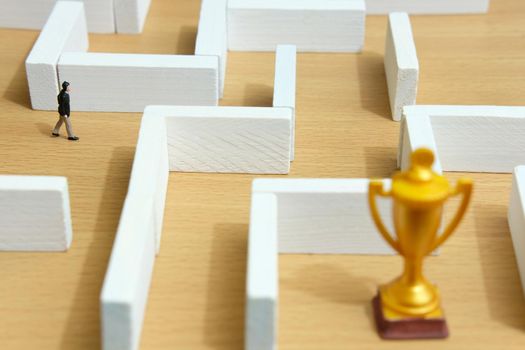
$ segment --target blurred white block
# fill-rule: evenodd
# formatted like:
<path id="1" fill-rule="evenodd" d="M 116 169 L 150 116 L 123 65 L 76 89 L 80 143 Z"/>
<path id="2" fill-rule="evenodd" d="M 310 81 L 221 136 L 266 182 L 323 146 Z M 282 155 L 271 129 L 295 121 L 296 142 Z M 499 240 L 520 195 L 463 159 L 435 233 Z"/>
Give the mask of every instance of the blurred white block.
<path id="1" fill-rule="evenodd" d="M 312 254 L 394 254 L 393 250 L 384 242 L 371 218 L 368 201 L 368 179 L 255 179 L 251 190 L 255 193 L 270 193 L 276 195 L 278 199 L 278 240 L 280 253 Z M 392 230 L 391 207 L 389 199 L 377 201 L 385 223 Z M 388 189 L 391 181 L 384 180 Z"/>
<path id="2" fill-rule="evenodd" d="M 196 41 L 195 51 L 195 55 L 218 56 L 220 66 L 219 77 L 220 97 L 223 97 L 227 62 L 228 51 L 227 38 L 227 22 L 226 18 L 227 4 L 227 0 L 202 0 L 198 30 Z"/>
<path id="3" fill-rule="evenodd" d="M 130 112 L 142 112 L 147 105 L 163 104 L 178 105 L 210 105 L 214 106 L 218 104 L 218 75 L 219 67 L 217 57 L 207 56 L 159 55 L 124 54 L 86 53 L 68 53 L 61 56 L 58 67 L 60 81 L 70 81 L 74 89 L 71 101 L 71 108 L 75 111 Z"/>
<path id="4" fill-rule="evenodd" d="M 247 272 L 245 322 L 245 350 L 271 350 L 276 349 L 278 314 L 278 253 L 277 230 L 278 223 L 277 210 L 277 196 L 270 193 L 252 193 L 249 236 L 248 245 Z"/>
<path id="5" fill-rule="evenodd" d="M 52 11 L 57 0 L 0 0 L 0 27 L 5 28 L 34 29 L 42 29 Z M 85 6 L 87 25 L 89 32 L 98 33 L 111 33 L 115 32 L 113 4 L 113 0 L 76 0 L 83 2 Z"/>
<path id="6" fill-rule="evenodd" d="M 66 251 L 70 247 L 72 239 L 72 230 L 68 184 L 67 179 L 63 177 L 39 176 L 26 176 L 0 175 L 0 250 L 5 251 Z"/>
<path id="7" fill-rule="evenodd" d="M 166 107 L 163 112 L 166 117 L 169 161 L 171 171 L 196 172 L 271 174 L 285 174 L 289 172 L 290 166 L 290 148 L 292 111 L 288 108 L 242 107 Z"/>
<path id="8" fill-rule="evenodd" d="M 484 13 L 488 12 L 490 0 L 365 0 L 366 4 L 367 14 L 387 14 L 398 11 L 405 12 L 412 14 L 461 14 Z"/>
<path id="9" fill-rule="evenodd" d="M 137 34 L 142 32 L 149 10 L 151 2 L 151 0 L 114 0 L 115 23 L 117 32 L 125 34 Z"/>
<path id="10" fill-rule="evenodd" d="M 405 13 L 390 13 L 386 41 L 384 61 L 388 89 L 393 120 L 400 121 L 403 113 L 402 108 L 409 105 L 415 105 L 417 92 L 419 72 L 419 65 L 411 28 L 409 16 Z"/>
<path id="11" fill-rule="evenodd" d="M 508 220 L 516 258 L 519 270 L 523 291 L 525 294 L 525 166 L 522 165 L 515 168 L 513 178 L 513 183 L 510 197 L 510 201 L 508 213 Z"/>
<path id="12" fill-rule="evenodd" d="M 418 147 L 426 147 L 431 149 L 435 152 L 437 160 L 433 168 L 437 171 L 512 173 L 516 166 L 525 163 L 525 107 L 471 106 L 409 106 L 404 108 L 404 121 L 401 129 L 398 165 L 405 170 L 409 165 L 409 154 Z"/>
<path id="13" fill-rule="evenodd" d="M 154 200 L 151 195 L 128 194 L 125 201 L 111 255 L 100 298 L 101 304 L 102 350 L 138 350 L 155 258 L 155 227 Z"/>
<path id="14" fill-rule="evenodd" d="M 369 213 L 368 196 L 369 179 L 256 179 L 253 183 L 248 250 L 245 328 L 245 350 L 273 350 L 277 347 L 278 283 L 278 253 L 320 254 L 394 254 L 377 231 Z M 387 200 L 377 202 L 385 223 L 392 231 L 391 204 Z M 390 188 L 390 180 L 384 180 L 386 187 Z"/>
<path id="15" fill-rule="evenodd" d="M 363 0 L 335 0 L 331 1 L 321 0 L 228 0 L 228 45 L 230 50 L 237 51 L 275 51 L 278 44 L 292 44 L 297 46 L 297 50 L 301 52 L 359 52 L 363 48 L 365 28 L 365 4 Z"/>
<path id="16" fill-rule="evenodd" d="M 276 50 L 275 71 L 273 105 L 275 107 L 286 107 L 292 109 L 291 135 L 290 158 L 293 162 L 294 158 L 295 142 L 295 114 L 296 92 L 296 47 L 292 45 L 278 45 Z"/>
<path id="17" fill-rule="evenodd" d="M 25 62 L 26 70 L 32 105 L 33 109 L 46 110 L 58 110 L 57 96 L 59 91 L 59 84 L 57 72 L 57 65 L 60 57 L 63 52 L 83 52 L 87 51 L 89 44 L 83 3 L 75 1 L 59 1 L 54 8 L 48 20 Z"/>

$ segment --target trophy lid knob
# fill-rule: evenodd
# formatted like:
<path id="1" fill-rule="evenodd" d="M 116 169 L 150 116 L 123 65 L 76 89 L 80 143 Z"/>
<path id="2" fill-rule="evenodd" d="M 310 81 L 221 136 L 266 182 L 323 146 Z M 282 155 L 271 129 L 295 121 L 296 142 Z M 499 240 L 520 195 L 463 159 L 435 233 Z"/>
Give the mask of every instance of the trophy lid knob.
<path id="1" fill-rule="evenodd" d="M 392 190 L 393 197 L 407 204 L 416 206 L 435 205 L 440 202 L 444 202 L 450 195 L 451 191 L 450 185 L 446 178 L 434 172 L 432 168 L 435 158 L 431 150 L 425 148 L 421 148 L 414 151 L 411 156 L 411 166 L 407 171 L 398 173 L 393 177 Z"/>

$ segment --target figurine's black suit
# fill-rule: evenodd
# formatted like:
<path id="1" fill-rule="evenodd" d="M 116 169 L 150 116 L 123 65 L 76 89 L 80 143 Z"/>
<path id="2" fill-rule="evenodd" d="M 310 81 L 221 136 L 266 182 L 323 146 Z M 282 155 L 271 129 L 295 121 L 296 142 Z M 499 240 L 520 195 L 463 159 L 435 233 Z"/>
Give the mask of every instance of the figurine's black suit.
<path id="1" fill-rule="evenodd" d="M 68 134 L 68 139 L 74 141 L 79 139 L 73 132 L 70 120 L 70 107 L 69 84 L 68 82 L 63 82 L 62 86 L 63 88 L 57 97 L 58 105 L 59 103 L 58 110 L 60 116 L 58 121 L 52 133 L 53 136 L 59 136 L 59 131 L 63 123 L 67 124 L 66 125 L 66 129 Z"/>
<path id="2" fill-rule="evenodd" d="M 57 97 L 58 103 L 59 104 L 58 111 L 61 116 L 70 116 L 70 99 L 69 94 L 65 91 L 63 89 Z"/>

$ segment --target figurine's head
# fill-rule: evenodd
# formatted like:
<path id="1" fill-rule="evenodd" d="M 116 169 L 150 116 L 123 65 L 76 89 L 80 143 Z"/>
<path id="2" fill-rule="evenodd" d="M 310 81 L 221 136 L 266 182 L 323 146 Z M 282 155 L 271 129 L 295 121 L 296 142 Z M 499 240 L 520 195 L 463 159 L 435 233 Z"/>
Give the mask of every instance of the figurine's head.
<path id="1" fill-rule="evenodd" d="M 62 84 L 62 86 L 63 90 L 69 92 L 70 90 L 70 83 L 66 81 L 65 80 Z"/>

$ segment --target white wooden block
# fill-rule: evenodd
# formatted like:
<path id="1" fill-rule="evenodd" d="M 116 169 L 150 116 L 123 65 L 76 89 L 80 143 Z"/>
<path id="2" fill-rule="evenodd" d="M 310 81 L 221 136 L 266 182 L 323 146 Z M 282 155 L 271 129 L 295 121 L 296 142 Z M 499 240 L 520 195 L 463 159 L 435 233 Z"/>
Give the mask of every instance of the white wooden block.
<path id="1" fill-rule="evenodd" d="M 510 198 L 510 203 L 508 213 L 508 220 L 516 258 L 519 270 L 523 291 L 525 294 L 525 166 L 519 166 L 515 168 L 513 178 L 513 183 Z"/>
<path id="2" fill-rule="evenodd" d="M 245 350 L 267 350 L 275 349 L 277 335 L 278 293 L 278 280 L 277 207 L 277 198 L 274 194 L 260 193 L 253 193 L 251 210 L 248 249 L 245 324 Z"/>
<path id="3" fill-rule="evenodd" d="M 296 47 L 292 45 L 278 45 L 276 50 L 275 73 L 274 87 L 273 104 L 274 107 L 287 107 L 292 109 L 293 115 L 291 126 L 291 136 L 290 159 L 294 161 L 295 139 L 295 117 L 296 87 Z"/>
<path id="4" fill-rule="evenodd" d="M 159 252 L 163 225 L 165 202 L 168 184 L 169 170 L 167 143 L 166 124 L 164 116 L 158 115 L 155 107 L 146 107 L 140 127 L 128 190 L 128 196 L 136 194 L 144 196 L 149 196 L 153 198 L 153 210 L 155 217 L 155 223 L 156 251 Z"/>
<path id="5" fill-rule="evenodd" d="M 207 56 L 159 55 L 124 54 L 86 53 L 68 53 L 61 56 L 58 66 L 60 81 L 70 81 L 74 89 L 71 101 L 71 109 L 77 111 L 130 112 L 142 112 L 147 105 L 163 104 L 178 105 L 210 105 L 214 106 L 218 104 L 218 73 L 219 69 L 217 57 Z"/>
<path id="6" fill-rule="evenodd" d="M 443 171 L 480 172 L 511 173 L 516 166 L 525 163 L 525 107 L 467 106 L 409 106 L 404 108 L 404 114 L 407 121 L 402 131 L 402 136 L 400 144 L 400 164 L 404 169 L 408 164 L 407 156 L 417 147 L 426 146 L 430 148 L 434 147 L 437 154 Z M 407 138 L 421 140 L 416 144 L 406 143 Z M 412 122 L 417 119 L 421 121 Z"/>
<path id="7" fill-rule="evenodd" d="M 82 2 L 72 1 L 59 1 L 55 6 L 50 16 L 25 63 L 27 76 L 31 99 L 33 109 L 48 110 L 58 110 L 57 96 L 59 91 L 59 85 L 57 73 L 57 65 L 60 55 L 64 52 L 87 51 L 89 45 L 85 19 L 84 6 Z"/>
<path id="8" fill-rule="evenodd" d="M 197 172 L 238 173 L 271 174 L 285 174 L 289 172 L 290 166 L 290 126 L 292 118 L 292 111 L 288 108 L 240 107 L 169 107 L 165 110 L 168 138 L 168 149 L 171 171 Z"/>
<path id="9" fill-rule="evenodd" d="M 375 228 L 370 215 L 367 195 L 369 180 L 365 179 L 257 179 L 253 181 L 248 250 L 246 300 L 245 317 L 245 350 L 273 350 L 277 348 L 278 302 L 278 253 L 360 254 L 394 254 L 393 250 L 389 248 Z M 385 224 L 392 230 L 390 202 L 378 201 L 378 206 L 383 216 Z M 384 180 L 386 190 L 390 188 L 390 180 Z"/>
<path id="10" fill-rule="evenodd" d="M 227 35 L 227 21 L 226 17 L 227 5 L 227 0 L 202 0 L 198 30 L 196 41 L 195 52 L 196 55 L 209 55 L 218 57 L 220 66 L 219 77 L 220 97 L 223 97 L 224 91 L 228 52 Z"/>
<path id="11" fill-rule="evenodd" d="M 440 160 L 439 152 L 437 148 L 432 129 L 431 121 L 427 116 L 419 114 L 411 114 L 404 117 L 401 124 L 400 135 L 398 158 L 398 167 L 402 170 L 407 170 L 410 166 L 410 158 L 413 151 L 420 148 L 426 148 L 434 152 L 435 160 L 433 166 L 433 170 L 441 175 L 443 171 Z"/>
<path id="12" fill-rule="evenodd" d="M 140 338 L 148 296 L 155 257 L 155 237 L 154 200 L 151 195 L 127 194 L 112 252 L 101 295 L 102 350 L 139 350 Z"/>
<path id="13" fill-rule="evenodd" d="M 409 18 L 406 13 L 390 13 L 386 41 L 384 61 L 388 89 L 393 120 L 400 121 L 403 113 L 402 108 L 409 105 L 415 105 L 416 100 L 419 72 L 419 67 L 418 60 Z"/>
<path id="14" fill-rule="evenodd" d="M 0 0 L 0 27 L 7 28 L 32 29 L 41 29 L 43 28 L 57 1 L 55 0 Z M 85 6 L 88 30 L 95 33 L 110 33 L 115 32 L 113 5 L 113 0 L 76 0 L 83 2 Z"/>
<path id="15" fill-rule="evenodd" d="M 0 250 L 5 251 L 64 251 L 70 248 L 72 238 L 72 229 L 69 196 L 67 179 L 63 177 L 0 175 Z"/>
<path id="16" fill-rule="evenodd" d="M 286 0 L 228 0 L 228 41 L 229 49 L 235 51 L 274 51 L 279 44 L 292 44 L 297 46 L 297 50 L 301 52 L 359 52 L 363 48 L 365 28 L 365 4 L 363 0 Z"/>
<path id="17" fill-rule="evenodd" d="M 490 0 L 366 0 L 367 14 L 387 14 L 398 11 L 407 12 L 411 14 L 460 14 L 483 13 L 488 12 Z"/>
<path id="18" fill-rule="evenodd" d="M 394 254 L 393 250 L 384 242 L 371 218 L 368 201 L 368 179 L 256 179 L 253 184 L 253 193 L 269 193 L 277 195 L 278 201 L 278 230 L 279 252 L 302 254 L 308 253 L 321 254 Z M 393 232 L 391 212 L 391 201 L 378 199 L 378 204 L 386 226 Z M 390 187 L 390 180 L 384 180 L 386 189 Z"/>
<path id="19" fill-rule="evenodd" d="M 135 34 L 141 33 L 143 29 L 151 2 L 151 0 L 113 0 L 114 4 L 115 18 L 116 30 L 118 33 Z"/>

